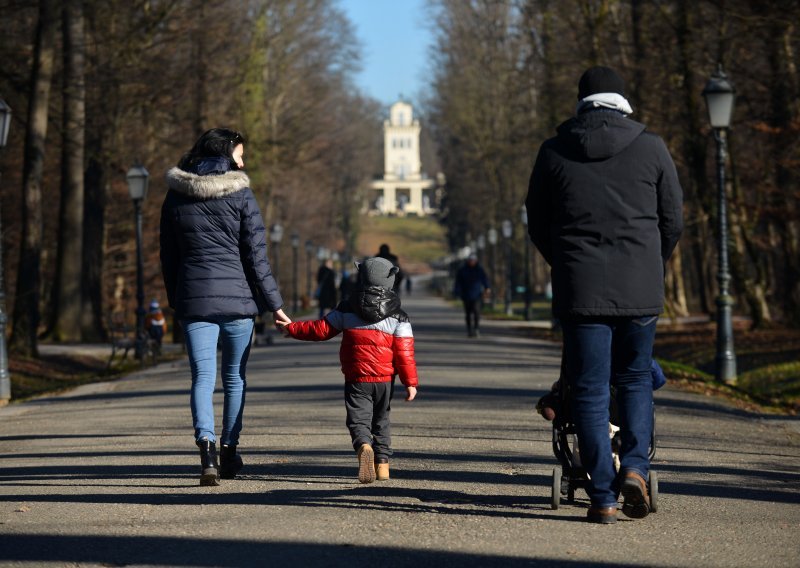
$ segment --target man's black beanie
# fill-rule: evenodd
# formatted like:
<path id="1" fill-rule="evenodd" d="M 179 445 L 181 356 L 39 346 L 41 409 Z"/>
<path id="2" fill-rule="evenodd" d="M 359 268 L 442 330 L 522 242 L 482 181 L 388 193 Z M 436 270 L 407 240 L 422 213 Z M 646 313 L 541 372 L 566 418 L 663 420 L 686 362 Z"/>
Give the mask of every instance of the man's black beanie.
<path id="1" fill-rule="evenodd" d="M 624 96 L 624 82 L 620 76 L 611 68 L 602 66 L 596 66 L 588 69 L 584 72 L 579 81 L 579 87 L 578 100 L 581 100 L 591 95 L 599 93 L 617 93 Z"/>

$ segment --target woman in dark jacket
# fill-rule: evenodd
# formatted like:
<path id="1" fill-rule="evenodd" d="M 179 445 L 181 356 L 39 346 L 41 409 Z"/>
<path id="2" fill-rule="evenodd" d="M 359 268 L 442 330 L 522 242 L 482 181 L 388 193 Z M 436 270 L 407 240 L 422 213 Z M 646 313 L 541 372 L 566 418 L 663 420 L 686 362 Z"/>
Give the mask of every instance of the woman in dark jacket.
<path id="1" fill-rule="evenodd" d="M 196 441 L 201 453 L 201 485 L 219 485 L 219 478 L 232 479 L 243 465 L 236 451 L 241 428 L 246 386 L 245 372 L 255 317 L 269 310 L 278 323 L 291 322 L 281 309 L 283 303 L 266 254 L 266 230 L 247 175 L 242 171 L 244 140 L 240 133 L 226 129 L 213 129 L 204 133 L 176 167 L 167 172 L 168 193 L 162 206 L 160 244 L 162 270 L 170 307 L 174 309 L 185 333 L 192 373 L 191 406 Z M 218 340 L 222 348 L 222 379 L 224 391 L 224 404 L 220 459 L 218 465 L 212 400 L 216 379 Z"/>

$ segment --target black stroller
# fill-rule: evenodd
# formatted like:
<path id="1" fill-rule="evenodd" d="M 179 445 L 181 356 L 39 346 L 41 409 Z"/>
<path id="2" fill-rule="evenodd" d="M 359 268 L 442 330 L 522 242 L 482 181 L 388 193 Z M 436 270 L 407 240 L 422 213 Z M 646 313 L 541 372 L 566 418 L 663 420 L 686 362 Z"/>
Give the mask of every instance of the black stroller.
<path id="1" fill-rule="evenodd" d="M 556 409 L 552 427 L 552 445 L 554 454 L 560 465 L 554 466 L 552 476 L 551 508 L 555 510 L 559 508 L 563 496 L 570 503 L 574 503 L 576 489 L 585 489 L 588 481 L 588 475 L 579 461 L 579 448 L 575 426 L 571 416 L 571 389 L 565 377 L 565 365 L 562 351 L 562 362 L 560 376 L 551 392 L 542 397 L 537 405 L 537 410 L 547 418 L 542 406 Z M 615 388 L 611 386 L 610 422 L 610 431 L 612 450 L 615 456 L 615 465 L 619 468 L 618 456 L 621 443 L 618 425 L 619 421 L 615 397 Z M 654 513 L 658 511 L 658 483 L 657 472 L 650 469 L 648 481 L 648 491 L 650 499 L 650 511 Z M 653 460 L 656 452 L 655 433 L 655 413 L 653 413 L 653 432 L 651 436 L 648 459 Z M 655 372 L 661 373 L 660 367 L 654 362 Z"/>

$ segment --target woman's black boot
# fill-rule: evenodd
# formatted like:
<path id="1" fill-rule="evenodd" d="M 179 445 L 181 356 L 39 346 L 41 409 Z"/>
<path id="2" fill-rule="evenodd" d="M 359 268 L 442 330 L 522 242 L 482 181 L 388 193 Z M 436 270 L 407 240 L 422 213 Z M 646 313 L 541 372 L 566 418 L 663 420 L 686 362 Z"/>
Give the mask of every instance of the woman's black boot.
<path id="1" fill-rule="evenodd" d="M 222 445 L 220 455 L 220 477 L 223 479 L 234 479 L 236 475 L 243 467 L 243 462 L 241 456 L 237 455 L 237 445 Z"/>
<path id="2" fill-rule="evenodd" d="M 196 443 L 200 450 L 201 462 L 201 469 L 200 486 L 219 486 L 219 468 L 215 443 L 210 441 L 205 437 Z"/>

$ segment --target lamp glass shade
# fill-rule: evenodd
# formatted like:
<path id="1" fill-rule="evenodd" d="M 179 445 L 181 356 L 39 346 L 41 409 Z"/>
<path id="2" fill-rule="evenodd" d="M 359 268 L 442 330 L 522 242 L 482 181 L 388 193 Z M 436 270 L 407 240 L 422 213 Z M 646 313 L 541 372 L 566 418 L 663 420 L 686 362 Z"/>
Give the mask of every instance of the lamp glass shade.
<path id="1" fill-rule="evenodd" d="M 496 230 L 497 229 L 491 228 L 487 231 L 487 236 L 488 242 L 492 245 L 493 245 L 497 244 L 498 238 L 498 234 Z"/>
<path id="2" fill-rule="evenodd" d="M 502 233 L 504 238 L 510 238 L 513 233 L 513 226 L 511 220 L 503 220 L 501 227 Z"/>
<path id="3" fill-rule="evenodd" d="M 483 235 L 479 235 L 477 238 L 477 246 L 478 250 L 482 250 L 485 248 L 486 244 L 486 237 Z"/>
<path id="4" fill-rule="evenodd" d="M 149 174 L 145 167 L 141 165 L 134 165 L 127 172 L 126 177 L 130 198 L 135 201 L 145 199 L 147 194 L 149 182 Z"/>
<path id="5" fill-rule="evenodd" d="M 0 147 L 6 147 L 8 135 L 10 128 L 12 110 L 3 99 L 0 99 Z"/>
<path id="6" fill-rule="evenodd" d="M 528 221 L 527 208 L 525 204 L 523 204 L 520 210 L 520 216 L 523 226 L 527 226 L 528 225 Z"/>
<path id="7" fill-rule="evenodd" d="M 283 227 L 278 223 L 276 223 L 271 226 L 270 231 L 270 238 L 271 242 L 276 243 L 280 243 L 282 239 L 283 235 Z"/>
<path id="8" fill-rule="evenodd" d="M 294 249 L 295 248 L 299 247 L 300 239 L 298 234 L 296 233 L 292 233 L 291 236 L 291 245 Z"/>
<path id="9" fill-rule="evenodd" d="M 307 240 L 306 242 L 305 240 L 305 250 L 307 254 L 312 254 L 314 250 L 314 246 L 312 241 L 311 240 Z"/>
<path id="10" fill-rule="evenodd" d="M 735 91 L 723 71 L 720 68 L 709 80 L 702 93 L 706 102 L 710 123 L 713 128 L 727 128 L 730 126 L 734 103 Z"/>

